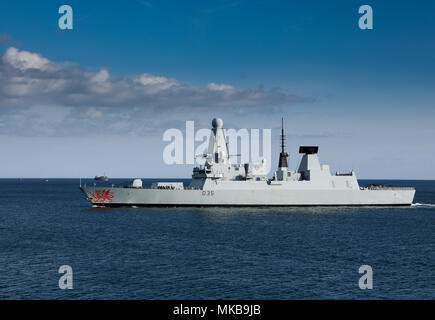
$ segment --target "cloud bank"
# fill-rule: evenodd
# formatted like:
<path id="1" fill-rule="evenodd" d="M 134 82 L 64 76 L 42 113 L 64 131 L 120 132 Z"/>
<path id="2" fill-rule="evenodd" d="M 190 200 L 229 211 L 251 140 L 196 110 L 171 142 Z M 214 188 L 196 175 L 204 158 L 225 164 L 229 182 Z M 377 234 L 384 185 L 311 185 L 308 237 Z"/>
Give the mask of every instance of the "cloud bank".
<path id="1" fill-rule="evenodd" d="M 108 69 L 103 68 L 95 72 L 88 72 L 73 62 L 54 62 L 39 54 L 10 47 L 4 52 L 0 62 L 0 134 L 20 133 L 24 135 L 41 134 L 76 134 L 75 130 L 81 126 L 111 128 L 112 132 L 119 133 L 131 132 L 138 118 L 145 120 L 149 116 L 164 113 L 208 112 L 212 109 L 237 113 L 242 108 L 248 108 L 253 112 L 269 112 L 271 108 L 290 105 L 299 102 L 305 102 L 310 100 L 291 94 L 287 94 L 277 89 L 267 90 L 261 87 L 255 88 L 237 88 L 232 85 L 212 82 L 204 86 L 197 86 L 180 82 L 176 79 L 144 73 L 126 77 L 118 77 L 111 75 Z M 144 127 L 149 128 L 154 125 L 150 119 Z"/>

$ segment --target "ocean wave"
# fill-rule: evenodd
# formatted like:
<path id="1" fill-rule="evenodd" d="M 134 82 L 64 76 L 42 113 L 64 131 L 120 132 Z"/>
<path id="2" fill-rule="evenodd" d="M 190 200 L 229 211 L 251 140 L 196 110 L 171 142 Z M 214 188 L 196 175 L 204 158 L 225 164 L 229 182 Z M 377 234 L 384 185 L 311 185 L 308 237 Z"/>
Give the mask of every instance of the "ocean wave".
<path id="1" fill-rule="evenodd" d="M 412 206 L 415 207 L 435 207 L 435 204 L 427 203 L 413 203 Z"/>

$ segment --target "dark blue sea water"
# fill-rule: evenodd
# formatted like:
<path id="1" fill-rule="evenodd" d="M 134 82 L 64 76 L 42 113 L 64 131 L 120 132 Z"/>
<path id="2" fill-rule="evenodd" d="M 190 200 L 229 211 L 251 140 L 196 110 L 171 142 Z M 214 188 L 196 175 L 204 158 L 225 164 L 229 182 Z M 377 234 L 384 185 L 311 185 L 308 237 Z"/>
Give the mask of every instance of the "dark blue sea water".
<path id="1" fill-rule="evenodd" d="M 0 299 L 259 299 L 435 299 L 435 181 L 363 181 L 362 185 L 372 182 L 403 186 L 415 186 L 417 190 L 415 202 L 421 204 L 407 208 L 174 208 L 128 208 L 110 209 L 92 208 L 78 189 L 78 180 L 66 179 L 51 179 L 47 182 L 41 179 L 0 179 Z M 59 275 L 58 270 L 61 265 L 70 265 L 73 270 L 73 290 L 61 290 L 58 286 Z M 360 276 L 358 269 L 361 265 L 370 265 L 373 269 L 373 290 L 360 290 L 358 284 Z"/>

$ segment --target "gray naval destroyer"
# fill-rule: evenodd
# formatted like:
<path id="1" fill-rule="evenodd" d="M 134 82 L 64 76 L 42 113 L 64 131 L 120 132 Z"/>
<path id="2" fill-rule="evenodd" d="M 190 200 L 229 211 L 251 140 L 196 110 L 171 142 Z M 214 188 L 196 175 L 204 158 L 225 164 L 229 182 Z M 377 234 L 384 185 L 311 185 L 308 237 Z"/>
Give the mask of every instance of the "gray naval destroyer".
<path id="1" fill-rule="evenodd" d="M 231 164 L 227 145 L 223 129 L 223 121 L 218 118 L 212 120 L 212 127 L 207 154 L 204 154 L 205 164 L 194 168 L 191 183 L 186 187 L 180 182 L 160 182 L 154 183 L 149 187 L 144 187 L 141 179 L 134 179 L 130 185 L 117 187 L 97 186 L 80 186 L 87 199 L 96 206 L 253 206 L 408 206 L 412 204 L 415 192 L 415 188 L 397 188 L 375 185 L 360 187 L 354 172 L 331 174 L 329 166 L 318 161 L 318 146 L 300 146 L 299 153 L 303 154 L 297 171 L 291 171 L 288 167 L 288 156 L 284 148 L 284 128 L 281 133 L 281 151 L 279 159 L 278 169 L 274 174 L 272 179 L 268 179 L 264 159 L 261 163 Z"/>

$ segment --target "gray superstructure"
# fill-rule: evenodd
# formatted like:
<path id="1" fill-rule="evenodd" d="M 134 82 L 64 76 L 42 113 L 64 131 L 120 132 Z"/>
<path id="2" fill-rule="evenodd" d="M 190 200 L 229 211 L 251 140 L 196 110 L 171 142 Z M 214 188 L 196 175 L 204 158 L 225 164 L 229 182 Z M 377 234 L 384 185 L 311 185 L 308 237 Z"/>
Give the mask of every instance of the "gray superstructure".
<path id="1" fill-rule="evenodd" d="M 84 186 L 80 187 L 86 196 L 94 205 L 105 206 L 400 206 L 411 205 L 415 194 L 415 188 L 395 188 L 371 185 L 367 187 L 360 187 L 354 172 L 331 175 L 329 165 L 321 165 L 317 157 L 318 146 L 303 146 L 298 150 L 303 156 L 298 169 L 294 172 L 288 169 L 288 155 L 284 149 L 284 133 L 282 128 L 282 143 L 278 169 L 274 174 L 272 179 L 268 179 L 265 169 L 265 163 L 231 164 L 221 119 L 217 118 L 212 121 L 212 130 L 207 154 L 205 154 L 205 166 L 194 167 L 191 184 L 185 188 L 181 182 L 161 182 L 155 183 L 149 188 L 143 188 L 141 179 L 135 179 L 131 185 L 122 187 Z"/>

